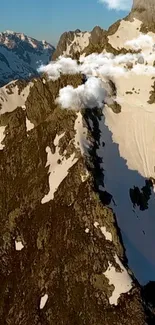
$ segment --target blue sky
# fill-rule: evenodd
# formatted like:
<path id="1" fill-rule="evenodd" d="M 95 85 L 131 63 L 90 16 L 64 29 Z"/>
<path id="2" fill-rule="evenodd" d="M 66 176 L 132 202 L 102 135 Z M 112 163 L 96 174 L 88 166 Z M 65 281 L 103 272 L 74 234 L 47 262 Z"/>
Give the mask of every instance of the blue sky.
<path id="1" fill-rule="evenodd" d="M 98 25 L 104 28 L 106 28 L 116 20 L 125 16 L 127 12 L 111 10 L 108 10 L 106 6 L 98 2 L 98 0 L 43 0 L 18 0 L 12 1 L 0 0 L 1 10 L 0 31 L 3 31 L 7 29 L 22 32 L 38 39 L 45 39 L 55 45 L 61 34 L 65 31 L 78 29 L 85 30 L 91 30 L 94 26 Z"/>

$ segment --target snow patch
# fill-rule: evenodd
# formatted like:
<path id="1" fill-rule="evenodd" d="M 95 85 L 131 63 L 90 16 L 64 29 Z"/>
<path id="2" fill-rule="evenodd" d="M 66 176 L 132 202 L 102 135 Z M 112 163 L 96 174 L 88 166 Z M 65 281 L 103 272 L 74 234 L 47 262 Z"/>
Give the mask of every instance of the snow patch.
<path id="1" fill-rule="evenodd" d="M 139 37 L 139 29 L 141 28 L 142 22 L 139 20 L 134 18 L 134 22 L 132 21 L 128 21 L 122 20 L 115 34 L 108 36 L 108 40 L 110 44 L 113 48 L 118 49 L 124 48 L 129 49 L 130 46 L 127 45 L 126 42 L 134 39 L 135 38 Z"/>
<path id="2" fill-rule="evenodd" d="M 0 115 L 5 113 L 14 111 L 17 107 L 21 107 L 26 104 L 25 103 L 29 94 L 30 90 L 30 89 L 33 85 L 33 83 L 31 82 L 23 89 L 20 95 L 18 93 L 18 85 L 15 86 L 11 88 L 12 93 L 8 94 L 9 89 L 7 89 L 7 86 L 11 86 L 14 84 L 14 80 L 12 83 L 11 81 L 8 85 L 1 88 L 0 89 L 0 103 L 1 107 L 0 111 Z"/>
<path id="3" fill-rule="evenodd" d="M 54 141 L 54 145 L 56 146 L 56 150 L 54 154 L 52 154 L 50 147 L 46 147 L 47 156 L 47 160 L 46 167 L 49 166 L 49 187 L 50 189 L 48 194 L 44 196 L 42 200 L 41 201 L 42 204 L 49 202 L 49 201 L 54 199 L 54 194 L 58 188 L 61 183 L 65 178 L 68 174 L 69 169 L 76 163 L 78 159 L 76 158 L 75 157 L 75 153 L 71 154 L 71 155 L 68 159 L 64 156 L 61 156 L 59 152 L 60 150 L 58 146 L 60 139 L 65 134 L 58 136 L 57 134 Z"/>
<path id="4" fill-rule="evenodd" d="M 105 236 L 106 240 L 112 241 L 112 234 L 109 232 L 107 230 L 105 226 L 100 226 L 99 222 L 95 221 L 94 223 L 94 227 L 97 229 L 98 228 L 100 228 L 101 231 L 104 236 Z"/>
<path id="5" fill-rule="evenodd" d="M 24 247 L 23 243 L 21 242 L 23 241 L 19 241 L 15 240 L 15 248 L 17 251 L 21 251 Z"/>
<path id="6" fill-rule="evenodd" d="M 109 285 L 114 285 L 114 290 L 110 298 L 109 299 L 109 303 L 112 305 L 116 305 L 118 304 L 118 300 L 121 294 L 123 293 L 127 293 L 131 290 L 132 286 L 132 280 L 127 271 L 124 267 L 117 255 L 115 255 L 115 259 L 116 263 L 120 266 L 121 270 L 121 272 L 116 271 L 115 267 L 109 262 L 108 263 L 109 265 L 106 271 L 103 273 L 109 281 Z"/>
<path id="7" fill-rule="evenodd" d="M 97 228 L 98 228 L 99 224 L 96 220 L 94 223 L 94 227 Z"/>
<path id="8" fill-rule="evenodd" d="M 45 294 L 45 295 L 41 297 L 40 302 L 40 309 L 43 309 L 45 306 L 47 302 L 48 298 L 48 294 Z"/>
<path id="9" fill-rule="evenodd" d="M 101 231 L 105 237 L 106 239 L 107 240 L 112 241 L 112 234 L 111 233 L 107 231 L 105 226 L 103 227 L 104 226 L 100 227 Z"/>
<path id="10" fill-rule="evenodd" d="M 35 43 L 32 38 L 28 37 L 28 41 L 30 45 L 34 48 L 37 48 L 38 45 L 36 44 Z"/>
<path id="11" fill-rule="evenodd" d="M 31 122 L 26 116 L 26 126 L 27 132 L 33 129 L 34 128 L 34 124 L 32 123 Z"/>
<path id="12" fill-rule="evenodd" d="M 86 145 L 87 129 L 88 128 L 84 127 L 83 122 L 83 118 L 81 112 L 76 113 L 77 117 L 75 121 L 74 129 L 76 132 L 74 141 L 75 143 L 75 147 L 76 149 L 80 149 L 82 155 L 84 155 L 84 151 L 85 151 L 84 149 Z"/>
<path id="13" fill-rule="evenodd" d="M 148 102 L 153 84 L 153 81 L 150 76 L 135 75 L 133 73 L 126 79 L 123 77 L 115 81 L 117 88 L 117 93 L 118 97 L 122 98 L 121 107 L 121 113 L 116 114 L 106 106 L 104 111 L 105 117 L 105 123 L 113 135 L 113 141 L 119 145 L 120 156 L 127 160 L 127 165 L 129 169 L 136 170 L 144 177 L 151 177 L 155 178 L 155 145 L 154 147 L 155 139 L 155 103 L 149 104 Z M 138 93 L 134 91 L 132 89 L 139 89 Z M 132 91 L 134 93 L 129 95 L 128 91 Z"/>
<path id="14" fill-rule="evenodd" d="M 63 53 L 63 55 L 70 55 L 73 49 L 73 52 L 82 52 L 84 49 L 85 48 L 89 45 L 89 39 L 91 35 L 89 32 L 84 32 L 86 33 L 81 32 L 77 34 L 76 33 L 73 40 L 68 46 L 67 44 L 67 48 Z"/>
<path id="15" fill-rule="evenodd" d="M 6 126 L 1 126 L 0 129 L 0 150 L 4 150 L 2 149 L 6 146 L 3 144 L 2 143 L 5 137 L 5 132 Z"/>
<path id="16" fill-rule="evenodd" d="M 87 171 L 86 169 L 82 172 L 84 173 L 80 175 L 81 177 L 82 182 L 84 182 L 88 179 L 89 175 L 88 169 Z"/>

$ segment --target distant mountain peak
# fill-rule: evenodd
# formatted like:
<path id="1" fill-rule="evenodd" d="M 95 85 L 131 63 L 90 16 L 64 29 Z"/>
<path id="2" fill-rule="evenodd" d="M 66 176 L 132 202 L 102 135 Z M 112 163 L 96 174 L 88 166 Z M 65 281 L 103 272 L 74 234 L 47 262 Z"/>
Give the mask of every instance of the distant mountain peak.
<path id="1" fill-rule="evenodd" d="M 10 30 L 6 30 L 3 32 L 1 33 L 12 34 L 16 34 L 14 31 Z"/>
<path id="2" fill-rule="evenodd" d="M 25 41 L 31 45 L 31 46 L 35 48 L 39 46 L 38 45 L 42 46 L 42 45 L 46 47 L 44 48 L 49 48 L 54 49 L 54 47 L 49 43 L 45 40 L 42 40 L 40 41 L 32 37 L 26 35 L 26 34 L 9 30 L 6 30 L 0 33 L 0 43 L 3 43 L 3 38 L 4 40 L 4 44 L 8 46 L 9 48 L 9 38 L 12 42 L 12 40 L 15 40 L 15 46 L 16 44 L 16 40 L 17 42 L 19 38 L 19 41 Z M 5 38 L 7 38 L 7 42 L 5 42 Z"/>
<path id="3" fill-rule="evenodd" d="M 1 86 L 11 81 L 11 80 L 29 78 L 29 76 L 33 76 L 38 75 L 37 69 L 40 64 L 48 64 L 55 49 L 52 45 L 45 40 L 41 41 L 35 39 L 22 33 L 17 32 L 9 30 L 0 33 L 0 86 Z"/>

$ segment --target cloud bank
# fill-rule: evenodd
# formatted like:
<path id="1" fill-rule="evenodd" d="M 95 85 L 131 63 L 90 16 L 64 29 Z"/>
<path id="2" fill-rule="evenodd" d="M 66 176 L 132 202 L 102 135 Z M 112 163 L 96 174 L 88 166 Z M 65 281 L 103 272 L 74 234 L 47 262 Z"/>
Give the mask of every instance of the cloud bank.
<path id="1" fill-rule="evenodd" d="M 71 86 L 68 86 L 60 90 L 57 102 L 63 108 L 68 108 L 77 109 L 86 107 L 91 108 L 96 107 L 100 108 L 103 107 L 103 103 L 110 99 L 110 92 L 107 92 L 108 79 L 115 80 L 121 76 L 128 78 L 128 77 L 136 75 L 149 76 L 155 76 L 155 69 L 154 65 L 155 57 L 155 51 L 153 39 L 148 35 L 140 34 L 138 38 L 126 42 L 125 45 L 134 50 L 140 50 L 140 53 L 129 53 L 116 55 L 116 56 L 111 53 L 94 53 L 85 57 L 81 56 L 78 65 L 77 61 L 67 57 L 60 56 L 55 62 L 51 62 L 46 66 L 41 66 L 38 71 L 46 73 L 53 81 L 59 78 L 63 74 L 74 74 L 81 73 L 86 75 L 87 79 L 86 83 L 76 88 L 76 89 Z"/>
<path id="2" fill-rule="evenodd" d="M 89 55 L 85 57 L 81 56 L 79 60 L 79 65 L 76 60 L 74 60 L 69 57 L 60 56 L 56 61 L 52 62 L 45 66 L 43 65 L 38 69 L 38 73 L 39 72 L 47 73 L 51 80 L 55 80 L 59 78 L 61 74 L 71 74 L 82 73 L 88 76 L 88 77 L 92 76 L 119 77 L 122 75 L 128 74 L 132 71 L 132 67 L 129 72 L 128 66 L 130 62 L 134 65 L 141 63 L 138 69 L 133 68 L 133 72 L 139 74 L 138 70 L 141 70 L 141 74 L 155 74 L 155 70 L 152 65 L 152 61 L 155 60 L 155 51 L 154 42 L 151 36 L 140 33 L 139 37 L 125 42 L 125 46 L 133 50 L 141 51 L 138 53 L 129 53 L 116 55 L 116 56 L 111 53 L 94 53 Z"/>

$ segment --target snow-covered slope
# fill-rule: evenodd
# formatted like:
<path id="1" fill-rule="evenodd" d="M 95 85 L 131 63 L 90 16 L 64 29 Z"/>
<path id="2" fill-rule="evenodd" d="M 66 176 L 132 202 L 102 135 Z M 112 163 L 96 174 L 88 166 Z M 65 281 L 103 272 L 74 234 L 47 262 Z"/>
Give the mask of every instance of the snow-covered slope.
<path id="1" fill-rule="evenodd" d="M 142 64 L 133 61 L 133 71 L 119 78 L 112 78 L 117 88 L 117 98 L 121 105 L 121 112 L 117 115 L 109 108 L 105 107 L 104 112 L 105 120 L 101 127 L 104 140 L 106 145 L 103 151 L 105 175 L 105 186 L 109 192 L 113 195 L 114 203 L 113 208 L 116 213 L 120 227 L 130 241 L 140 253 L 136 258 L 141 262 L 145 263 L 145 258 L 149 260 L 147 271 L 142 271 L 135 263 L 133 266 L 140 280 L 143 279 L 148 280 L 153 276 L 152 271 L 155 266 L 155 257 L 154 250 L 150 248 L 155 246 L 155 221 L 154 217 L 155 205 L 155 197 L 152 186 L 147 180 L 152 179 L 154 185 L 155 173 L 155 151 L 154 147 L 155 139 L 155 112 L 154 89 L 154 73 L 153 68 L 155 55 L 154 52 L 155 34 L 151 32 L 147 32 L 147 42 L 141 38 L 140 30 L 142 25 L 140 20 L 135 19 L 132 21 L 127 21 L 123 20 L 115 34 L 109 36 L 109 43 L 116 49 L 123 49 L 132 50 L 136 48 L 141 50 L 142 54 Z M 131 263 L 133 260 L 132 255 L 130 250 Z M 149 42 L 149 36 L 151 41 Z"/>
<path id="2" fill-rule="evenodd" d="M 0 34 L 0 84 L 1 86 L 15 79 L 22 79 L 28 78 L 31 76 L 38 75 L 36 70 L 41 63 L 48 63 L 54 50 L 53 46 L 45 41 L 38 41 L 21 33 L 18 33 L 10 31 L 6 31 Z"/>

